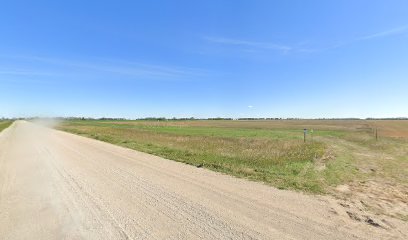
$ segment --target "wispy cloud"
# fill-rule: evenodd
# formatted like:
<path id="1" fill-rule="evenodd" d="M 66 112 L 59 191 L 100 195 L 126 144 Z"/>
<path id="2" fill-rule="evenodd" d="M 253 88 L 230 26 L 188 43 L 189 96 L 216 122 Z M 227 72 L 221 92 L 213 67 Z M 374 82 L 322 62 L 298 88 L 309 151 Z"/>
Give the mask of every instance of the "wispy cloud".
<path id="1" fill-rule="evenodd" d="M 263 49 L 274 50 L 280 51 L 285 53 L 289 51 L 293 50 L 293 48 L 289 46 L 268 42 L 261 42 L 244 40 L 228 38 L 218 37 L 205 37 L 204 39 L 210 42 L 215 43 L 227 45 L 231 45 L 247 47 Z"/>
<path id="2" fill-rule="evenodd" d="M 400 35 L 408 33 L 408 25 L 403 25 L 405 26 L 402 26 L 383 31 L 378 32 L 354 38 L 350 40 L 337 43 L 325 48 L 316 48 L 304 49 L 301 51 L 308 52 L 320 52 L 328 50 L 336 49 L 344 47 L 360 42 L 374 40 L 372 39 L 385 38 Z"/>
<path id="3" fill-rule="evenodd" d="M 404 26 L 402 26 L 400 27 L 394 28 L 384 31 L 379 32 L 361 37 L 355 40 L 367 40 L 377 38 L 387 37 L 395 35 L 403 34 L 408 32 L 408 25 Z"/>
<path id="4" fill-rule="evenodd" d="M 196 68 L 181 67 L 157 65 L 151 64 L 113 59 L 104 59 L 78 60 L 59 58 L 55 58 L 36 56 L 27 56 L 15 55 L 13 56 L 0 56 L 3 58 L 10 58 L 17 62 L 22 62 L 21 65 L 32 63 L 40 64 L 42 68 L 51 69 L 56 66 L 59 70 L 68 74 L 79 74 L 83 73 L 92 74 L 107 74 L 120 75 L 132 78 L 155 79 L 160 79 L 164 80 L 171 79 L 180 79 L 190 77 L 194 77 L 206 75 L 208 72 L 204 70 Z M 24 70 L 0 70 L 0 74 L 27 75 L 45 75 L 47 74 L 44 70 L 44 73 Z M 73 69 L 76 71 L 69 71 Z"/>
<path id="5" fill-rule="evenodd" d="M 31 76 L 35 75 L 40 76 L 52 76 L 56 74 L 49 72 L 43 72 L 27 70 L 15 69 L 0 69 L 0 75 L 16 75 Z"/>
<path id="6" fill-rule="evenodd" d="M 228 45 L 233 46 L 238 46 L 240 51 L 248 53 L 253 53 L 255 54 L 261 52 L 265 52 L 267 50 L 275 51 L 286 54 L 291 53 L 313 53 L 322 49 L 318 49 L 308 48 L 305 43 L 301 42 L 292 46 L 267 42 L 249 41 L 245 40 L 235 39 L 219 37 L 204 37 L 204 39 L 212 43 Z"/>
<path id="7" fill-rule="evenodd" d="M 187 67 L 173 66 L 169 66 L 149 64 L 138 62 L 113 59 L 100 59 L 112 65 L 106 70 L 119 73 L 132 74 L 135 70 L 137 74 L 141 73 L 144 74 L 148 74 L 162 76 L 201 76 L 209 74 L 209 71 L 204 69 L 198 68 Z M 130 72 L 127 70 L 131 70 Z"/>
<path id="8" fill-rule="evenodd" d="M 358 42 L 367 41 L 379 38 L 384 38 L 408 33 L 408 24 L 403 26 L 397 27 L 383 31 L 378 32 L 350 39 L 351 40 L 336 43 L 328 46 L 329 47 L 316 47 L 318 48 L 309 47 L 305 44 L 299 44 L 291 46 L 282 44 L 278 44 L 270 42 L 250 41 L 246 40 L 229 38 L 219 37 L 204 37 L 204 39 L 212 43 L 222 44 L 226 45 L 243 47 L 240 50 L 250 53 L 255 53 L 260 52 L 257 50 L 273 50 L 282 52 L 286 54 L 287 53 L 291 52 L 308 53 L 323 52 L 323 51 L 335 49 L 347 46 Z"/>

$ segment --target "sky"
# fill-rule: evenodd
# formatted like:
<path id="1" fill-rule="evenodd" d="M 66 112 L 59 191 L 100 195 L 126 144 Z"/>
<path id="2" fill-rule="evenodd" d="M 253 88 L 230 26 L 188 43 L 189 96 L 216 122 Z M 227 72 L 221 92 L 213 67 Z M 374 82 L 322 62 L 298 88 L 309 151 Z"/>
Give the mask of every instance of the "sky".
<path id="1" fill-rule="evenodd" d="M 218 0 L 196 1 L 187 0 L 117 1 L 26 1 L 1 1 L 0 14 L 0 117 L 58 116 L 63 117 L 118 117 L 131 118 L 154 117 L 234 117 L 330 118 L 361 117 L 408 117 L 408 0 L 364 0 L 302 1 Z"/>

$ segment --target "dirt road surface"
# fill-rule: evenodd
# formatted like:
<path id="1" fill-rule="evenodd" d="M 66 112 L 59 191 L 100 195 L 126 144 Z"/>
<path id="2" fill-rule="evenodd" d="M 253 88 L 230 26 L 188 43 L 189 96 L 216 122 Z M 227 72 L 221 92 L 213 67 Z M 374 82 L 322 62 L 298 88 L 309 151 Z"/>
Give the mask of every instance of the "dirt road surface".
<path id="1" fill-rule="evenodd" d="M 392 231 L 353 220 L 335 209 L 329 198 L 310 196 L 294 192 L 278 190 L 261 184 L 232 177 L 90 139 L 46 128 L 25 121 L 18 121 L 0 134 L 0 239 L 371 239 L 406 238 L 406 232 L 400 231 L 398 226 Z"/>

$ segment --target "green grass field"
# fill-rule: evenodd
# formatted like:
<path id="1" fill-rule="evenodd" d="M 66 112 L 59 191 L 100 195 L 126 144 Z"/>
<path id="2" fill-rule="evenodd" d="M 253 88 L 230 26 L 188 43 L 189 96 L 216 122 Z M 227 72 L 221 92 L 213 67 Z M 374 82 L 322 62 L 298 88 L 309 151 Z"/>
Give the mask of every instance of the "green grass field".
<path id="1" fill-rule="evenodd" d="M 408 155 L 407 138 L 382 135 L 379 129 L 380 137 L 377 142 L 373 131 L 379 123 L 375 121 L 323 121 L 318 120 L 268 121 L 107 121 L 77 120 L 62 122 L 59 129 L 163 157 L 199 167 L 203 167 L 216 171 L 266 183 L 279 188 L 299 190 L 314 193 L 323 193 L 331 191 L 337 185 L 379 177 L 401 183 L 407 184 Z M 400 129 L 396 132 L 403 132 L 408 128 L 407 124 L 396 121 L 384 125 L 389 127 L 396 123 Z M 303 128 L 314 129 L 313 136 L 308 134 L 306 143 L 303 142 Z M 385 166 L 381 160 L 385 158 L 390 159 Z"/>
<path id="2" fill-rule="evenodd" d="M 12 121 L 0 121 L 0 132 L 11 125 L 12 123 Z"/>

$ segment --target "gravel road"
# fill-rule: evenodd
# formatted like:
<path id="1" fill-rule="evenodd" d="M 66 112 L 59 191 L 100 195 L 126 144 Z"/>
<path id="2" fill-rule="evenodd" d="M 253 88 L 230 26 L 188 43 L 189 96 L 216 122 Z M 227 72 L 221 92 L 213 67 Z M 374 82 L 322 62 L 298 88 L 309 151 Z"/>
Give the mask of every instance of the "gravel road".
<path id="1" fill-rule="evenodd" d="M 289 191 L 283 191 L 258 183 L 232 177 L 94 140 L 47 128 L 23 121 L 18 121 L 0 134 L 0 239 L 356 239 L 375 239 L 393 237 L 384 230 L 354 221 L 337 212 L 329 198 L 310 196 Z"/>

